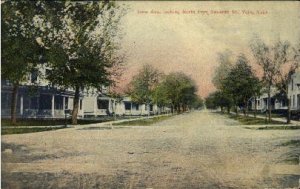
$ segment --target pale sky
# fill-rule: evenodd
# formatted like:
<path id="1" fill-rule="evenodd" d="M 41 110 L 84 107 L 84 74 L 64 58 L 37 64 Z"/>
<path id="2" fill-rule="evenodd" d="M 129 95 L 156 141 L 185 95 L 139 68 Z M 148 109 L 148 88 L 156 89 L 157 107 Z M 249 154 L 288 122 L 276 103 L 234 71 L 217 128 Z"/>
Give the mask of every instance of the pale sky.
<path id="1" fill-rule="evenodd" d="M 272 43 L 275 39 L 287 40 L 294 44 L 300 37 L 300 2 L 219 2 L 206 2 L 202 1 L 198 2 L 182 2 L 178 1 L 172 2 L 139 2 L 118 2 L 129 7 L 128 13 L 122 20 L 122 25 L 124 34 L 123 39 L 121 44 L 127 55 L 126 65 L 127 69 L 123 75 L 120 84 L 122 88 L 128 83 L 132 76 L 144 64 L 151 64 L 165 73 L 176 71 L 181 71 L 192 77 L 198 85 L 198 94 L 204 97 L 215 90 L 211 81 L 215 68 L 218 64 L 217 57 L 217 53 L 225 51 L 226 49 L 230 50 L 236 55 L 246 53 L 250 60 L 251 58 L 249 42 L 255 33 L 268 43 Z M 251 11 L 255 14 L 244 14 L 243 10 L 247 12 Z M 195 11 L 188 14 L 183 14 L 183 11 Z M 152 14 L 151 10 L 160 12 L 160 14 Z M 218 13 L 212 14 L 212 11 L 223 11 L 223 13 Z M 165 11 L 172 11 L 171 14 L 166 14 Z M 240 14 L 232 14 L 233 10 Z M 208 11 L 208 14 L 201 12 L 197 11 Z M 139 11 L 148 11 L 148 13 L 142 13 Z M 265 14 L 256 14 L 259 11 Z M 172 13 L 177 11 L 178 14 Z"/>

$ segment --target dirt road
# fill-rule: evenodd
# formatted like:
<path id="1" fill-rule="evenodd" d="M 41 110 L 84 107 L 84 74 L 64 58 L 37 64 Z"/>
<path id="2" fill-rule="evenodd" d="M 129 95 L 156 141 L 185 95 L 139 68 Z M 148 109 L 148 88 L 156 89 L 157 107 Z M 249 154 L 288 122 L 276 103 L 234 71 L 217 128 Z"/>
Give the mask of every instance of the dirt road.
<path id="1" fill-rule="evenodd" d="M 2 160 L 2 188 L 135 188 L 269 188 L 274 187 L 278 188 L 297 187 L 300 176 L 299 165 L 288 165 L 282 161 L 291 148 L 280 145 L 291 140 L 300 140 L 300 130 L 252 130 L 243 128 L 236 122 L 218 114 L 207 112 L 195 112 L 176 116 L 152 126 L 138 126 L 109 129 L 105 127 L 86 128 L 81 127 L 45 132 L 17 135 L 6 135 L 2 137 Z"/>

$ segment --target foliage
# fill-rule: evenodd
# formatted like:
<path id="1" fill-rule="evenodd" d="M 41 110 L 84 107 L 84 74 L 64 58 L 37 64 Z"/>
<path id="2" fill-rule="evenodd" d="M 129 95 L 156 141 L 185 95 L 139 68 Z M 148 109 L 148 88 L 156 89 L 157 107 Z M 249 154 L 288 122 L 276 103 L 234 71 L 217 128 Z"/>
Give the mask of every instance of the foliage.
<path id="1" fill-rule="evenodd" d="M 267 88 L 269 105 L 268 110 L 269 108 L 269 121 L 271 120 L 270 95 L 272 86 L 276 86 L 279 90 L 281 94 L 279 95 L 288 100 L 288 112 L 290 112 L 290 104 L 289 100 L 287 96 L 288 88 L 288 84 L 290 80 L 291 76 L 296 70 L 299 66 L 298 56 L 297 53 L 297 49 L 294 49 L 294 58 L 289 61 L 290 53 L 291 48 L 289 42 L 285 41 L 278 40 L 274 45 L 270 47 L 263 42 L 260 38 L 256 37 L 252 40 L 250 46 L 252 51 L 258 65 L 260 65 L 263 71 L 263 75 L 262 80 L 265 87 Z M 290 122 L 290 113 L 288 113 L 287 122 Z"/>
<path id="2" fill-rule="evenodd" d="M 228 108 L 228 111 L 232 105 L 232 100 L 231 96 L 229 96 L 225 93 L 221 91 L 217 91 L 213 93 L 211 93 L 207 98 L 206 96 L 205 103 L 207 108 L 210 109 L 217 109 L 215 108 L 220 107 L 222 111 L 224 106 Z"/>
<path id="3" fill-rule="evenodd" d="M 196 102 L 198 97 L 196 96 L 197 88 L 193 80 L 182 72 L 175 72 L 167 75 L 163 80 L 158 86 L 156 89 L 156 92 L 155 101 L 159 103 L 160 104 L 164 104 L 164 105 L 168 104 L 170 105 L 178 111 L 182 110 L 185 111 L 187 107 L 190 107 Z"/>
<path id="4" fill-rule="evenodd" d="M 226 78 L 222 81 L 224 93 L 228 94 L 232 97 L 233 101 L 236 105 L 241 104 L 245 107 L 247 106 L 248 101 L 251 97 L 256 95 L 260 90 L 261 89 L 259 80 L 255 75 L 247 59 L 242 53 L 238 58 L 236 63 L 235 65 L 231 70 Z"/>
<path id="5" fill-rule="evenodd" d="M 50 65 L 51 69 L 47 77 L 53 85 L 65 88 L 71 88 L 75 89 L 75 95 L 72 116 L 73 125 L 77 123 L 77 117 L 80 91 L 92 87 L 100 90 L 104 86 L 109 86 L 114 82 L 113 78 L 116 74 L 116 67 L 121 65 L 124 57 L 118 53 L 118 45 L 119 29 L 118 24 L 122 15 L 122 9 L 114 3 L 106 1 L 104 2 L 91 1 L 87 2 L 67 2 L 46 2 L 44 8 L 48 15 L 52 14 L 49 19 L 44 15 L 37 17 L 38 26 L 44 34 L 41 44 L 47 49 L 47 59 Z"/>
<path id="6" fill-rule="evenodd" d="M 1 73 L 4 80 L 9 80 L 13 85 L 11 108 L 11 120 L 15 125 L 16 121 L 16 111 L 17 99 L 18 87 L 21 82 L 25 80 L 27 75 L 34 69 L 40 60 L 40 58 L 42 51 L 37 41 L 36 36 L 38 32 L 33 23 L 33 19 L 36 14 L 39 7 L 39 4 L 33 1 L 6 1 L 1 4 L 1 35 L 2 33 L 1 42 L 1 65 L 2 69 Z"/>
<path id="7" fill-rule="evenodd" d="M 162 75 L 159 71 L 152 66 L 146 63 L 138 73 L 137 75 L 133 76 L 133 78 L 129 85 L 129 89 L 127 92 L 131 97 L 134 102 L 148 104 L 153 101 L 154 92 L 156 87 L 157 86 Z"/>
<path id="8" fill-rule="evenodd" d="M 212 81 L 215 87 L 220 90 L 221 89 L 223 88 L 223 81 L 227 76 L 232 68 L 233 67 L 232 54 L 228 49 L 227 51 L 218 54 L 218 59 L 219 65 L 215 70 L 214 75 Z"/>

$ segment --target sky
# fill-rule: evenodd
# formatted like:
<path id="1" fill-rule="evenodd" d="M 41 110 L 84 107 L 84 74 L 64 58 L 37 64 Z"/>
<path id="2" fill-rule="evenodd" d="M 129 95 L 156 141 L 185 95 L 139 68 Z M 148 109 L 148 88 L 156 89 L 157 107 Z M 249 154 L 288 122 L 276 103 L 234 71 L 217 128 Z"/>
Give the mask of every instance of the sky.
<path id="1" fill-rule="evenodd" d="M 214 74 L 215 69 L 218 65 L 218 54 L 227 50 L 231 50 L 234 56 L 244 53 L 248 56 L 255 69 L 258 69 L 253 58 L 249 47 L 249 43 L 253 36 L 257 35 L 267 43 L 271 45 L 276 39 L 287 40 L 294 45 L 300 38 L 300 2 L 230 2 L 212 1 L 208 2 L 200 1 L 192 1 L 184 2 L 180 1 L 170 2 L 164 1 L 160 2 L 154 1 L 149 1 L 145 2 L 139 1 L 131 2 L 117 2 L 128 7 L 127 13 L 121 20 L 121 26 L 123 34 L 121 45 L 122 50 L 126 53 L 126 69 L 123 74 L 118 85 L 125 89 L 126 85 L 137 72 L 144 64 L 150 64 L 165 73 L 181 71 L 188 75 L 196 82 L 199 96 L 205 97 L 215 89 L 211 81 Z"/>

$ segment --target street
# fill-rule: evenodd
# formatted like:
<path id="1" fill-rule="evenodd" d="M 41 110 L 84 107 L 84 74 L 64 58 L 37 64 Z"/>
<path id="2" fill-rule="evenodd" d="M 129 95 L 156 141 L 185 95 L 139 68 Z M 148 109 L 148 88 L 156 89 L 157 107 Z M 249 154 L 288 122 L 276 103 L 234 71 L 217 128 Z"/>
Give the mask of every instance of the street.
<path id="1" fill-rule="evenodd" d="M 15 135 L 2 135 L 2 188 L 272 188 L 278 188 L 297 187 L 300 176 L 300 170 L 298 165 L 291 165 L 283 161 L 286 154 L 290 152 L 291 148 L 280 144 L 293 140 L 300 140 L 300 130 L 257 130 L 245 129 L 237 122 L 219 114 L 206 111 L 197 111 L 179 115 L 150 126 L 117 127 L 104 126 L 97 127 L 81 126 L 53 131 Z"/>

